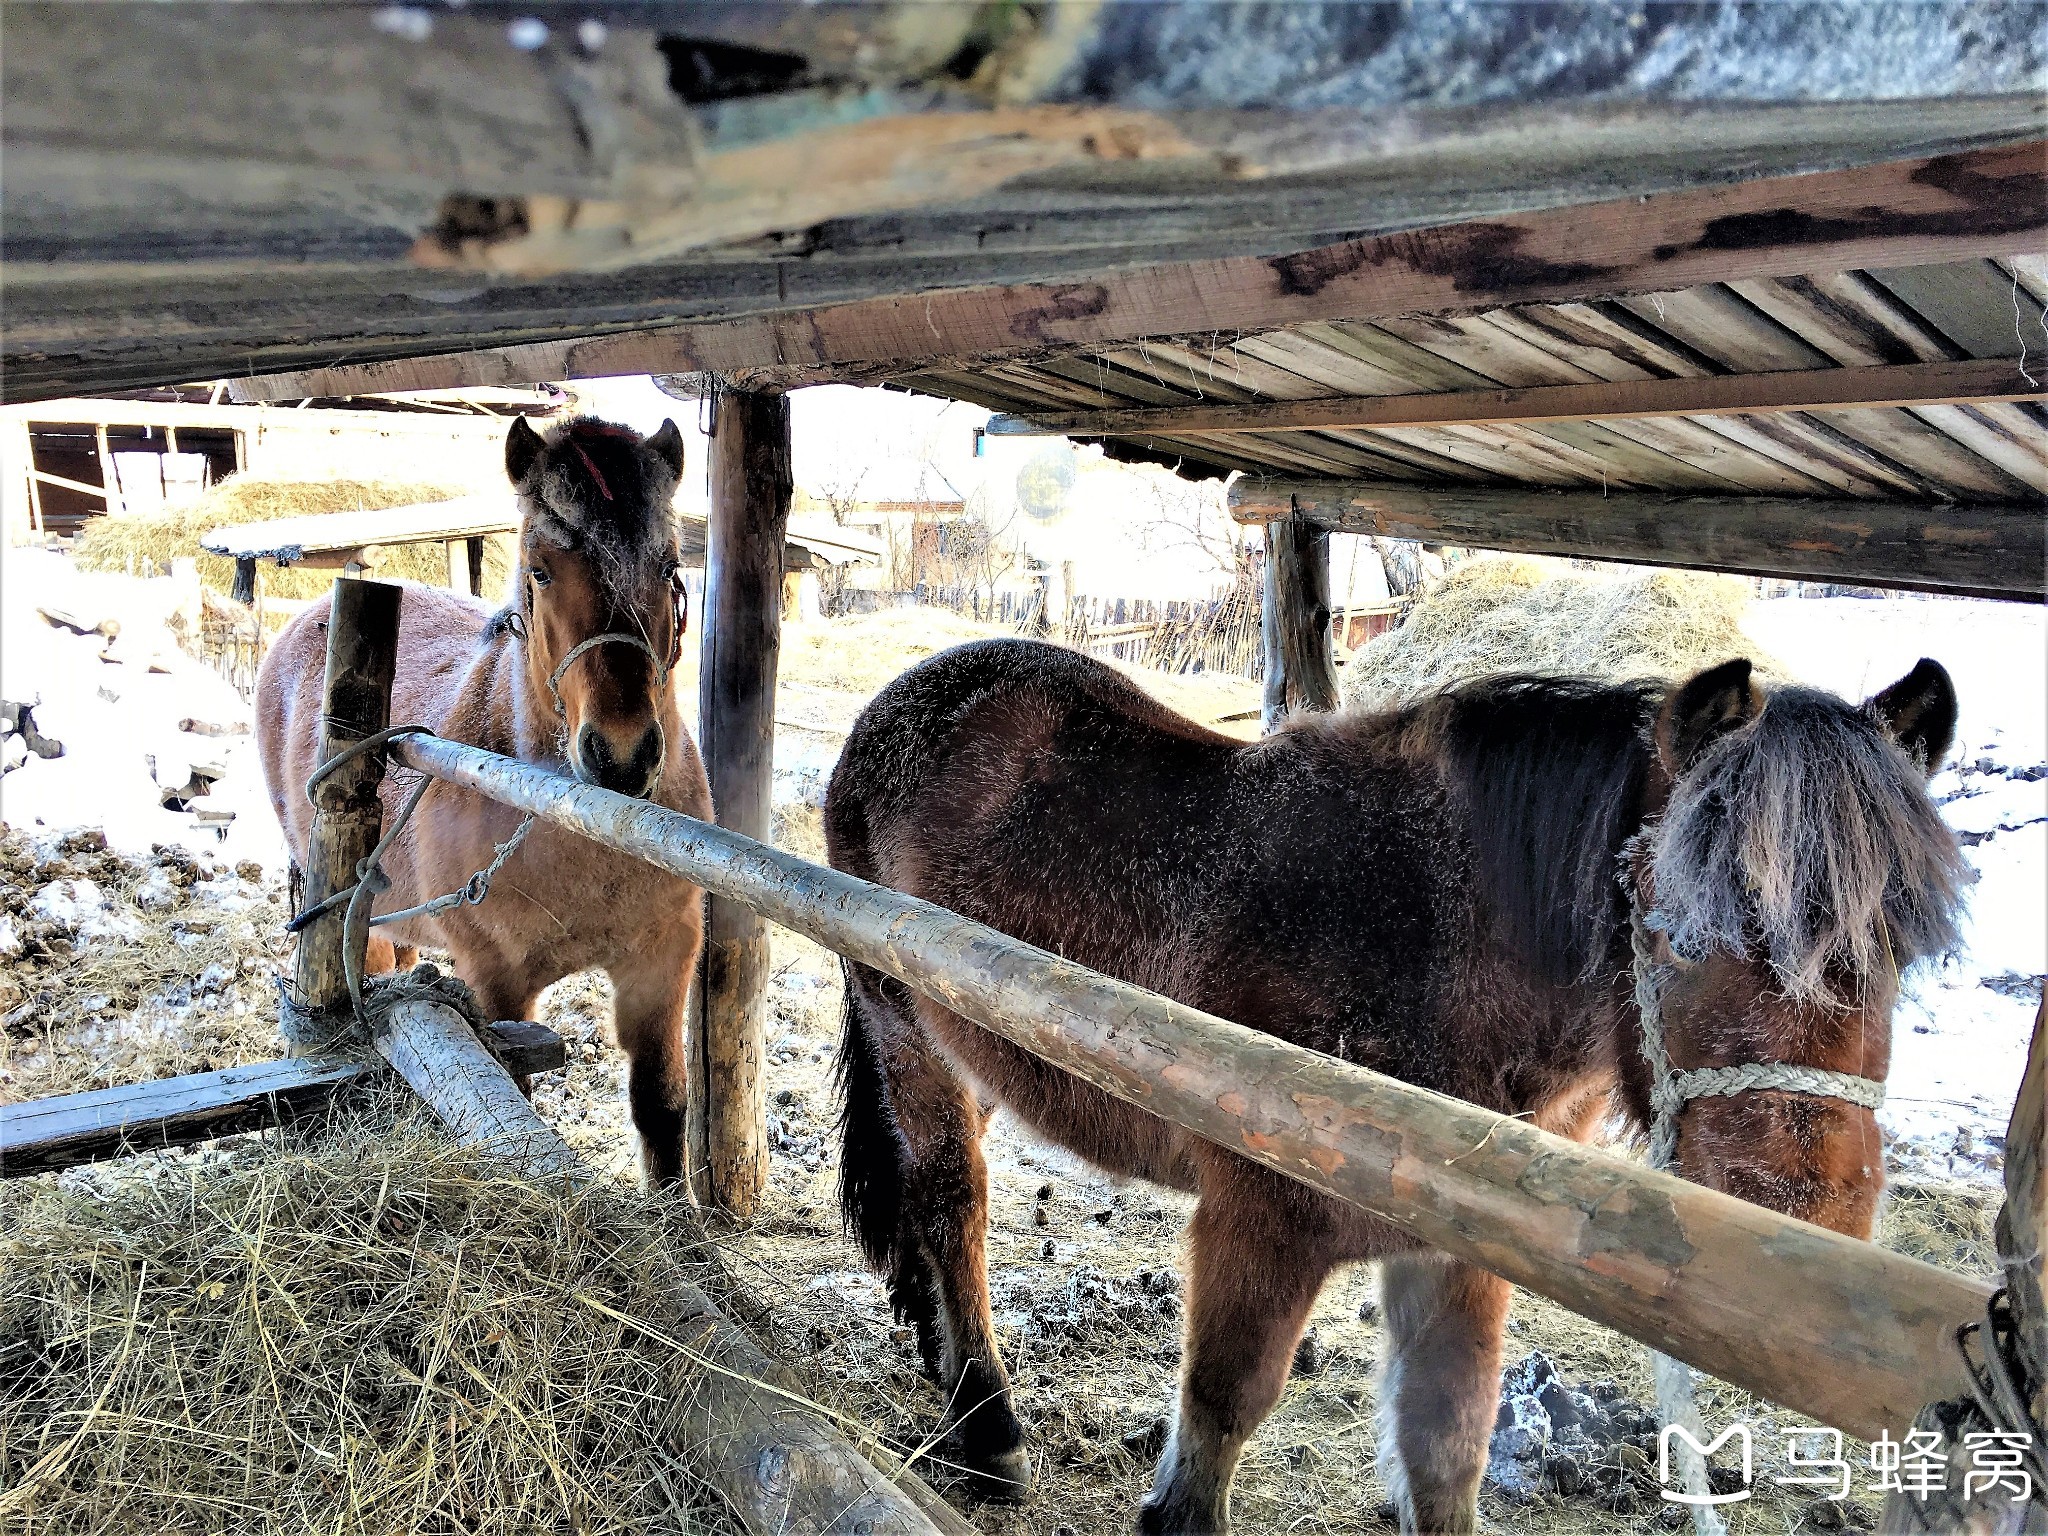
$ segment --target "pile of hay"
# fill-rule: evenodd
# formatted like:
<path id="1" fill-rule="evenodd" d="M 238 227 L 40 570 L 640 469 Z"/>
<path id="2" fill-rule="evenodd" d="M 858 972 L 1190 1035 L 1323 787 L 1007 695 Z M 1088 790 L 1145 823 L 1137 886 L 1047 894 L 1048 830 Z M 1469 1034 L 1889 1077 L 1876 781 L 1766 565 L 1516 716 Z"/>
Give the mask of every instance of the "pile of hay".
<path id="1" fill-rule="evenodd" d="M 663 1443 L 672 1422 L 667 1350 L 613 1316 L 654 1317 L 681 1277 L 704 1278 L 684 1210 L 615 1185 L 572 1191 L 513 1178 L 444 1140 L 395 1096 L 373 1098 L 314 1132 L 294 1133 L 248 1149 L 126 1163 L 0 1190 L 0 1527 L 28 1536 L 111 1530 L 721 1532 L 733 1529 Z"/>
<path id="2" fill-rule="evenodd" d="M 223 594 L 232 590 L 233 561 L 201 553 L 199 539 L 214 528 L 325 513 L 404 506 L 452 500 L 474 494 L 473 485 L 371 480 L 298 481 L 238 475 L 222 481 L 197 502 L 151 514 L 95 518 L 86 525 L 75 546 L 74 559 L 86 569 L 148 574 L 176 558 L 198 556 L 201 583 Z M 447 580 L 446 554 L 439 544 L 416 544 L 389 548 L 375 574 L 445 587 Z M 316 598 L 328 591 L 338 574 L 335 570 L 265 567 L 261 576 L 265 593 L 288 599 Z M 518 551 L 511 535 L 494 535 L 486 541 L 484 593 L 503 592 Z"/>
<path id="3" fill-rule="evenodd" d="M 1785 669 L 1746 637 L 1741 624 L 1749 587 L 1738 577 L 1670 570 L 1613 579 L 1561 573 L 1552 565 L 1526 558 L 1485 558 L 1459 566 L 1415 603 L 1402 624 L 1353 651 L 1342 677 L 1344 703 L 1355 710 L 1388 707 L 1466 679 L 1507 672 L 1583 676 L 1615 681 L 1680 677 L 1736 656 L 1749 656 L 1764 677 L 1786 677 Z"/>

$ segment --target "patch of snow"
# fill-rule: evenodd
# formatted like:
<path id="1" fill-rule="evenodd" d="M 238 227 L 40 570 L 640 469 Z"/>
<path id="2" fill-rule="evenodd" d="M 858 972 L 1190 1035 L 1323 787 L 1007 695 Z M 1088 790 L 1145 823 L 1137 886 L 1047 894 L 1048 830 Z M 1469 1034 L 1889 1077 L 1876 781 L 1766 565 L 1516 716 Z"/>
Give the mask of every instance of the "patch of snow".
<path id="1" fill-rule="evenodd" d="M 54 880 L 39 891 L 30 906 L 34 914 L 81 941 L 137 942 L 143 937 L 143 926 L 135 914 L 119 910 L 96 882 L 83 877 Z"/>
<path id="2" fill-rule="evenodd" d="M 183 893 L 166 868 L 158 866 L 152 868 L 138 885 L 133 896 L 137 907 L 146 912 L 161 912 L 173 909 L 184 900 Z"/>
<path id="3" fill-rule="evenodd" d="M 251 724 L 250 706 L 205 662 L 178 651 L 168 621 L 187 595 L 175 580 L 79 571 L 62 553 L 14 547 L 0 561 L 0 697 L 35 704 L 38 728 L 65 744 L 63 757 L 32 758 L 0 780 L 0 818 L 27 837 L 51 830 L 98 826 L 121 852 L 144 856 L 156 842 L 260 864 L 279 873 L 287 864 L 283 837 L 268 798 L 252 733 L 203 738 L 179 731 L 187 717 L 226 726 Z M 199 806 L 234 813 L 224 835 L 187 813 L 163 809 L 148 763 L 152 755 L 183 753 L 225 769 Z M 37 612 L 38 605 L 67 609 L 85 619 L 115 618 L 122 634 L 110 649 L 100 635 L 76 635 L 48 624 Z"/>

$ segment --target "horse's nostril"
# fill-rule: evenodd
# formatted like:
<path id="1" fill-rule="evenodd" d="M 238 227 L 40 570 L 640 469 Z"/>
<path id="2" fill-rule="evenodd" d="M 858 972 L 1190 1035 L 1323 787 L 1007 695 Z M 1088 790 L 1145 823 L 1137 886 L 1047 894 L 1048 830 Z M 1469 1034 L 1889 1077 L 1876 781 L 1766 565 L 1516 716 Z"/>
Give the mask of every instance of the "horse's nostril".
<path id="1" fill-rule="evenodd" d="M 629 753 L 622 756 L 608 737 L 593 726 L 585 726 L 577 735 L 576 767 L 580 778 L 616 792 L 643 797 L 653 790 L 662 766 L 665 746 L 660 727 L 651 727 L 634 743 Z"/>

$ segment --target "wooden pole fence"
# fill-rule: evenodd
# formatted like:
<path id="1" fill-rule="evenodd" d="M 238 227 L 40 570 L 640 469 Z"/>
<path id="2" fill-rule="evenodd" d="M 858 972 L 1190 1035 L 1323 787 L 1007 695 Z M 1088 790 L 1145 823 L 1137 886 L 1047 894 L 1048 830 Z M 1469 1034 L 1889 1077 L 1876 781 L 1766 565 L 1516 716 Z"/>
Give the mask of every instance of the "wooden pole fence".
<path id="1" fill-rule="evenodd" d="M 1555 1136 L 1520 1122 L 1250 1030 L 1074 964 L 933 905 L 813 864 L 725 829 L 468 746 L 415 736 L 393 744 L 398 760 L 671 871 L 904 983 L 1084 1080 L 1279 1172 L 1389 1219 L 1432 1247 L 1469 1261 L 1724 1379 L 1857 1435 L 1902 1434 L 1922 1405 L 1963 1390 L 1953 1331 L 1981 1315 L 1990 1290 L 1984 1285 Z"/>

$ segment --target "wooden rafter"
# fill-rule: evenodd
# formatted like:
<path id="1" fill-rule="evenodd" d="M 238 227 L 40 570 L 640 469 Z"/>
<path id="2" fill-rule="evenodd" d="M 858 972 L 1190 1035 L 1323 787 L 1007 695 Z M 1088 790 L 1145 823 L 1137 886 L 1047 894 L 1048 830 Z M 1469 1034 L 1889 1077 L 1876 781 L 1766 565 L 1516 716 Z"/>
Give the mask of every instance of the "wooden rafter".
<path id="1" fill-rule="evenodd" d="M 237 400 L 274 400 L 648 373 L 714 375 L 742 385 L 778 387 L 884 377 L 922 365 L 1074 350 L 1145 337 L 1252 332 L 1317 321 L 1372 319 L 1407 313 L 1476 311 L 1512 303 L 1652 292 L 1712 282 L 2030 253 L 2048 241 L 2048 171 L 2041 142 L 1466 222 L 1341 243 L 1279 257 L 1237 258 L 1158 265 L 1079 282 L 961 290 L 878 299 L 603 336 L 276 374 L 235 381 Z"/>
<path id="2" fill-rule="evenodd" d="M 1758 497 L 1678 497 L 1643 494 L 1395 487 L 1359 481 L 1246 478 L 1230 488 L 1231 512 L 1242 523 L 1264 523 L 1290 516 L 1324 529 L 1463 546 L 2033 601 L 2042 599 L 2048 527 L 2040 502 L 1949 504 Z"/>
<path id="3" fill-rule="evenodd" d="M 992 435 L 1114 436 L 1341 430 L 1861 409 L 2048 399 L 2048 375 L 2031 378 L 2015 360 L 1992 359 L 1593 383 L 1441 393 L 1052 412 L 995 416 L 985 430 Z"/>

